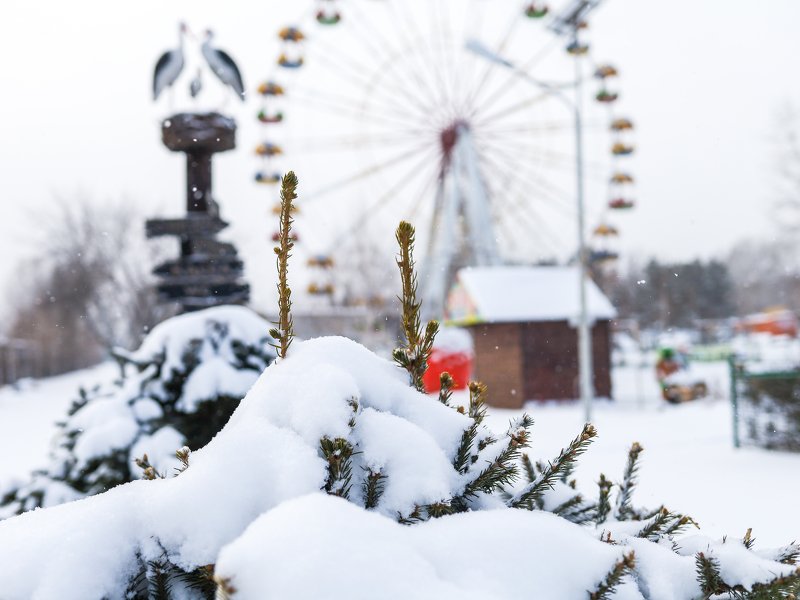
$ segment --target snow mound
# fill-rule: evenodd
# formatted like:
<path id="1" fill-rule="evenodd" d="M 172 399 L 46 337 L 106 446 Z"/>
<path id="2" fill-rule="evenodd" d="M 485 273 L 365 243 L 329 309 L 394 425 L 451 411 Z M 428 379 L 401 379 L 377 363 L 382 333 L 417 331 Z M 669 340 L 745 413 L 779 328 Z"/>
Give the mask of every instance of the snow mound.
<path id="1" fill-rule="evenodd" d="M 221 551 L 216 576 L 229 582 L 236 598 L 292 598 L 296 599 L 343 598 L 350 600 L 460 599 L 491 600 L 532 597 L 542 600 L 584 598 L 606 574 L 610 565 L 622 557 L 622 549 L 596 540 L 585 530 L 551 514 L 512 510 L 469 512 L 408 527 L 363 510 L 338 498 L 316 494 L 285 503 L 257 519 L 240 537 Z M 347 563 L 358 565 L 357 576 L 338 558 L 347 556 Z M 475 548 L 487 550 L 476 556 Z M 577 574 L 574 565 L 584 565 Z M 627 597 L 619 590 L 618 598 Z"/>
<path id="2" fill-rule="evenodd" d="M 719 541 L 697 536 L 676 540 L 655 534 L 660 512 L 634 520 L 598 519 L 599 505 L 584 502 L 566 480 L 552 480 L 537 509 L 509 508 L 523 491 L 543 482 L 542 472 L 514 495 L 514 486 L 473 487 L 516 441 L 525 447 L 527 425 L 512 423 L 505 443 L 492 444 L 471 403 L 467 414 L 409 387 L 407 372 L 345 338 L 322 338 L 293 344 L 287 357 L 268 366 L 224 427 L 205 447 L 190 454 L 187 468 L 174 477 L 128 483 L 96 496 L 52 508 L 29 512 L 0 523 L 0 586 L 3 600 L 66 600 L 137 597 L 155 571 L 183 574 L 204 573 L 207 565 L 214 565 L 214 579 L 231 600 L 260 600 L 266 598 L 559 598 L 583 598 L 599 588 L 613 570 L 636 560 L 633 574 L 620 574 L 615 599 L 692 599 L 703 595 L 695 573 L 700 552 L 716 565 L 725 582 L 746 587 L 796 572 L 794 565 L 777 562 L 800 552 L 795 546 L 754 554 L 739 540 Z M 213 597 L 173 578 L 171 598 L 197 599 Z M 165 447 L 183 441 L 177 430 L 164 430 L 146 439 L 156 447 Z M 468 436 L 473 439 L 466 467 L 456 467 Z"/>

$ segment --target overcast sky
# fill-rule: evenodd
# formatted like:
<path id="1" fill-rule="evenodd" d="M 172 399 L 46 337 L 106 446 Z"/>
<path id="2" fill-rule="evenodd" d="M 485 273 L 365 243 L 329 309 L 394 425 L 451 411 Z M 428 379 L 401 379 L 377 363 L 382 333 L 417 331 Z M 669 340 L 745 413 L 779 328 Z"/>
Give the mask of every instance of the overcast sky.
<path id="1" fill-rule="evenodd" d="M 786 104 L 800 105 L 800 79 L 798 75 L 800 4 L 794 0 L 698 0 L 694 2 L 606 0 L 592 19 L 591 39 L 596 55 L 612 57 L 621 71 L 625 108 L 637 123 L 635 172 L 639 207 L 621 220 L 623 250 L 629 255 L 685 259 L 722 253 L 739 239 L 750 236 L 770 237 L 776 233 L 770 214 L 776 186 L 774 172 L 776 113 Z M 186 19 L 195 30 L 214 27 L 218 44 L 236 57 L 252 90 L 276 54 L 275 30 L 295 17 L 303 0 L 226 1 L 180 0 L 117 3 L 105 1 L 39 1 L 5 0 L 0 29 L 2 72 L 0 167 L 4 197 L 0 236 L 4 258 L 0 273 L 4 279 L 27 246 L 30 210 L 51 206 L 55 195 L 65 198 L 87 195 L 98 201 L 124 197 L 155 211 L 179 211 L 182 206 L 182 160 L 161 147 L 158 124 L 165 107 L 154 107 L 150 98 L 152 67 L 160 52 L 175 44 L 177 20 Z M 216 160 L 215 192 L 233 226 L 229 234 L 243 247 L 252 281 L 273 268 L 270 254 L 254 266 L 265 249 L 264 232 L 249 225 L 263 217 L 266 208 L 252 182 L 252 144 L 259 136 L 252 118 L 255 106 L 237 107 L 233 101 L 227 107 L 240 121 L 240 148 Z M 506 9 L 513 0 L 479 0 Z M 360 2 L 349 0 L 343 9 L 354 11 Z"/>

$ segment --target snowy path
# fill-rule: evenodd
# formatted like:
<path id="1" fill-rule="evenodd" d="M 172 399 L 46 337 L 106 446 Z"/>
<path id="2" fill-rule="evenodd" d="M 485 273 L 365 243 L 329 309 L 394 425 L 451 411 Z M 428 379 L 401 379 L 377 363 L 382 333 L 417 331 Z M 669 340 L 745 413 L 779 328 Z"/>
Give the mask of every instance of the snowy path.
<path id="1" fill-rule="evenodd" d="M 665 406 L 660 400 L 650 369 L 619 368 L 613 373 L 617 402 L 597 404 L 594 419 L 600 437 L 582 459 L 576 475 L 580 486 L 588 495 L 596 493 L 593 484 L 601 471 L 613 480 L 620 478 L 629 445 L 638 440 L 644 447 L 639 490 L 635 498 L 638 505 L 654 506 L 664 502 L 671 510 L 687 512 L 701 523 L 706 534 L 740 536 L 751 526 L 760 545 L 781 545 L 800 538 L 800 455 L 731 448 L 731 418 L 727 395 L 727 368 L 721 364 L 697 365 L 711 386 L 713 399 L 682 406 Z M 36 382 L 21 392 L 7 387 L 0 390 L 0 489 L 4 480 L 22 476 L 45 462 L 57 420 L 63 417 L 80 384 L 88 385 L 112 379 L 117 373 L 114 364 L 105 364 L 91 369 Z M 577 434 L 583 422 L 583 411 L 579 404 L 557 405 L 530 405 L 529 410 L 535 420 L 531 456 L 546 459 L 554 458 L 562 446 Z M 514 411 L 494 410 L 489 414 L 490 426 L 502 432 Z"/>

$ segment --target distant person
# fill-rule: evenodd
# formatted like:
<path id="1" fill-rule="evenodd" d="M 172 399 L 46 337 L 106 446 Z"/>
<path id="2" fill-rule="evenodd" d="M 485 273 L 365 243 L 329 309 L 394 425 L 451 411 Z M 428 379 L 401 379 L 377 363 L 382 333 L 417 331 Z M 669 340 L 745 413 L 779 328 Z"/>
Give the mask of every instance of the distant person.
<path id="1" fill-rule="evenodd" d="M 665 348 L 660 351 L 658 360 L 656 364 L 656 377 L 659 383 L 664 387 L 667 378 L 671 375 L 679 371 L 684 365 L 673 350 L 669 348 Z"/>

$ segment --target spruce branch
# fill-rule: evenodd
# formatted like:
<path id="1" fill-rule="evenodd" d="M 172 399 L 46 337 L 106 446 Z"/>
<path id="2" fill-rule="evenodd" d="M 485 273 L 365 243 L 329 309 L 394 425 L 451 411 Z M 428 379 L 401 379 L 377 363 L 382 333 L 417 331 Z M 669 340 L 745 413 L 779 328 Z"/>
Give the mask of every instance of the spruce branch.
<path id="1" fill-rule="evenodd" d="M 440 502 L 432 503 L 424 506 L 425 512 L 429 518 L 438 518 L 453 514 L 457 511 L 451 502 L 442 501 Z"/>
<path id="2" fill-rule="evenodd" d="M 749 550 L 752 549 L 756 539 L 752 537 L 752 528 L 748 528 L 742 540 L 743 545 Z"/>
<path id="3" fill-rule="evenodd" d="M 273 249 L 277 257 L 277 264 L 279 280 L 277 285 L 278 295 L 279 321 L 275 323 L 277 327 L 270 330 L 270 335 L 278 341 L 274 346 L 279 357 L 285 358 L 294 335 L 291 311 L 291 290 L 288 284 L 288 263 L 294 243 L 291 238 L 292 214 L 295 208 L 292 203 L 297 197 L 296 191 L 298 180 L 294 172 L 290 171 L 282 178 L 280 195 L 281 203 L 279 238 L 279 245 Z"/>
<path id="4" fill-rule="evenodd" d="M 171 597 L 172 585 L 171 579 L 167 571 L 166 566 L 156 562 L 151 562 L 148 571 L 148 586 L 149 598 L 156 600 L 170 600 Z"/>
<path id="5" fill-rule="evenodd" d="M 354 451 L 352 444 L 344 438 L 338 438 L 332 439 L 324 436 L 320 441 L 320 450 L 328 465 L 328 474 L 324 487 L 325 491 L 329 494 L 348 499 L 352 480 L 352 458 Z"/>
<path id="6" fill-rule="evenodd" d="M 507 443 L 504 449 L 470 482 L 466 485 L 463 494 L 464 498 L 474 497 L 480 492 L 491 493 L 507 485 L 514 483 L 518 477 L 518 469 L 514 461 L 519 459 L 522 449 L 528 446 L 530 435 L 529 430 L 534 421 L 526 414 L 518 419 L 512 421 L 506 434 Z"/>
<path id="7" fill-rule="evenodd" d="M 580 494 L 576 494 L 567 500 L 553 508 L 551 512 L 556 515 L 569 520 L 569 516 L 576 512 L 579 512 L 579 506 L 583 503 L 583 499 Z"/>
<path id="8" fill-rule="evenodd" d="M 396 263 L 400 270 L 402 289 L 402 295 L 400 299 L 402 303 L 402 319 L 401 323 L 408 349 L 412 351 L 419 347 L 420 337 L 420 303 L 416 300 L 417 280 L 414 269 L 413 248 L 415 241 L 415 229 L 411 224 L 402 220 L 396 231 L 396 239 L 400 249 Z"/>
<path id="9" fill-rule="evenodd" d="M 616 588 L 621 582 L 626 575 L 632 572 L 635 566 L 635 553 L 631 551 L 616 562 L 604 579 L 594 591 L 589 593 L 590 600 L 607 600 L 613 596 Z"/>
<path id="10" fill-rule="evenodd" d="M 796 571 L 788 576 L 779 576 L 768 582 L 754 584 L 749 593 L 741 596 L 749 600 L 775 600 L 779 599 L 792 600 L 796 600 L 800 594 L 800 572 Z"/>
<path id="11" fill-rule="evenodd" d="M 188 469 L 189 465 L 189 458 L 191 451 L 189 447 L 185 446 L 176 451 L 176 455 L 182 466 L 175 470 L 177 471 L 176 476 Z"/>
<path id="12" fill-rule="evenodd" d="M 140 458 L 135 458 L 135 464 L 143 470 L 142 478 L 146 480 L 164 479 L 165 475 L 158 473 L 149 461 L 148 455 L 146 453 Z"/>
<path id="13" fill-rule="evenodd" d="M 673 513 L 663 506 L 646 524 L 636 535 L 636 537 L 645 538 L 656 543 L 661 537 L 678 533 L 687 526 L 692 525 L 697 525 L 689 516 Z"/>
<path id="14" fill-rule="evenodd" d="M 541 500 L 545 491 L 553 488 L 554 484 L 560 478 L 564 468 L 570 468 L 587 449 L 597 434 L 596 430 L 593 425 L 586 423 L 583 428 L 582 432 L 564 448 L 553 462 L 545 466 L 541 474 L 521 491 L 512 497 L 508 505 L 512 507 L 532 510 L 536 507 L 541 508 Z"/>
<path id="15" fill-rule="evenodd" d="M 405 343 L 393 351 L 393 358 L 397 364 L 406 370 L 409 374 L 412 385 L 419 391 L 424 391 L 423 378 L 439 326 L 436 320 L 428 322 L 423 332 L 421 328 L 420 303 L 417 299 L 417 277 L 414 269 L 413 248 L 415 241 L 415 228 L 406 221 L 401 221 L 396 231 L 396 239 L 400 248 L 396 263 L 400 271 L 402 288 L 402 293 L 400 298 L 402 310 L 401 322 Z"/>
<path id="16" fill-rule="evenodd" d="M 416 524 L 425 520 L 422 513 L 422 509 L 419 505 L 415 505 L 413 511 L 406 516 L 399 512 L 397 514 L 397 520 L 399 524 L 408 525 Z"/>
<path id="17" fill-rule="evenodd" d="M 237 591 L 236 588 L 232 585 L 231 578 L 223 578 L 216 576 L 214 580 L 216 584 L 216 600 L 230 600 Z"/>
<path id="18" fill-rule="evenodd" d="M 214 571 L 215 565 L 209 564 L 197 568 L 189 572 L 179 571 L 175 577 L 184 583 L 187 588 L 198 593 L 201 598 L 214 598 L 217 589 L 217 585 L 214 579 Z"/>
<path id="19" fill-rule="evenodd" d="M 485 416 L 486 411 L 485 400 L 486 386 L 478 382 L 470 382 L 468 387 L 469 391 L 469 404 L 467 414 L 472 420 L 470 427 L 464 431 L 460 444 L 453 462 L 454 469 L 463 475 L 477 459 L 477 454 L 474 449 L 479 427 Z M 492 437 L 484 440 L 481 450 L 495 441 Z"/>
<path id="20" fill-rule="evenodd" d="M 611 510 L 610 493 L 613 483 L 604 476 L 601 472 L 598 484 L 599 491 L 595 521 L 597 524 L 601 524 L 605 522 Z"/>
<path id="21" fill-rule="evenodd" d="M 643 449 L 638 442 L 634 442 L 630 448 L 622 482 L 619 486 L 619 491 L 617 498 L 615 515 L 618 520 L 627 520 L 634 516 L 634 512 L 631 506 L 632 495 L 637 482 L 639 456 Z"/>
<path id="22" fill-rule="evenodd" d="M 536 478 L 536 473 L 535 468 L 528 454 L 523 454 L 521 459 L 524 473 L 526 478 L 527 483 L 530 484 L 534 482 Z"/>
<path id="23" fill-rule="evenodd" d="M 449 407 L 449 401 L 452 395 L 452 390 L 455 383 L 451 375 L 446 372 L 442 372 L 440 376 L 440 383 L 439 402 Z"/>
<path id="24" fill-rule="evenodd" d="M 365 503 L 365 509 L 375 508 L 379 502 L 384 490 L 385 481 L 387 476 L 382 473 L 380 469 L 376 471 L 365 468 L 367 474 L 362 484 Z"/>
<path id="25" fill-rule="evenodd" d="M 703 597 L 706 600 L 713 596 L 731 591 L 731 587 L 724 582 L 721 576 L 719 561 L 710 555 L 706 556 L 703 552 L 699 552 L 696 556 L 696 568 L 697 580 L 700 586 Z"/>
<path id="26" fill-rule="evenodd" d="M 800 545 L 793 542 L 788 545 L 777 549 L 770 552 L 770 556 L 768 558 L 784 564 L 795 565 L 800 557 Z"/>

